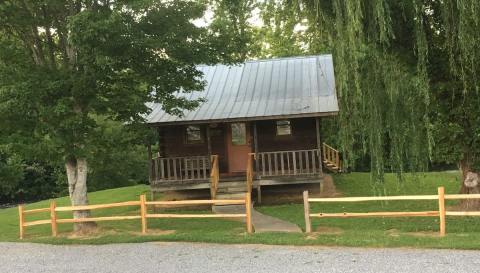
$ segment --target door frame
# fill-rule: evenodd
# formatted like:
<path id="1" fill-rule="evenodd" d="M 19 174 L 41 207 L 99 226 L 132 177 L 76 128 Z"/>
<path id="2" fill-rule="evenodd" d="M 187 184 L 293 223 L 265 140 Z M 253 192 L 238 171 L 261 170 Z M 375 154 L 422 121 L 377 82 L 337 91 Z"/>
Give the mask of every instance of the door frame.
<path id="1" fill-rule="evenodd" d="M 231 156 L 233 156 L 232 150 L 231 150 L 234 145 L 232 143 L 232 135 L 231 124 L 236 123 L 243 123 L 245 124 L 246 136 L 246 144 L 244 145 L 237 145 L 240 146 L 246 146 L 248 147 L 248 151 L 246 154 L 246 158 L 248 157 L 248 153 L 251 153 L 253 148 L 252 147 L 252 131 L 250 127 L 251 124 L 247 121 L 237 121 L 239 122 L 234 122 L 226 123 L 227 126 L 226 130 L 225 139 L 226 151 L 228 167 L 228 173 L 231 174 L 235 174 L 242 173 L 246 172 L 246 169 L 247 161 L 245 161 L 245 170 L 232 170 L 231 161 Z"/>

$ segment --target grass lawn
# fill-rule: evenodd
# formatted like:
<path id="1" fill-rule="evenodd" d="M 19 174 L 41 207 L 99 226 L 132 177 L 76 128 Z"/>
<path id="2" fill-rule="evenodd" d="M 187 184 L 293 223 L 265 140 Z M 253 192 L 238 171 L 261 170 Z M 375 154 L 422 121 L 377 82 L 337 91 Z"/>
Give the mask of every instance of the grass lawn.
<path id="1" fill-rule="evenodd" d="M 140 235 L 140 220 L 131 220 L 99 223 L 101 233 L 88 237 L 71 237 L 72 224 L 59 224 L 60 237 L 55 238 L 50 237 L 50 225 L 27 227 L 25 241 L 31 242 L 61 244 L 95 244 L 158 241 L 185 241 L 219 243 L 250 243 L 304 245 L 389 247 L 411 247 L 480 249 L 480 218 L 466 217 L 447 217 L 447 236 L 443 238 L 437 236 L 439 226 L 437 217 L 421 218 L 312 219 L 314 234 L 290 234 L 268 233 L 246 235 L 244 224 L 236 221 L 213 219 L 148 219 L 148 225 L 151 232 L 147 235 Z M 393 175 L 387 175 L 386 189 L 387 195 L 428 194 L 436 194 L 437 186 L 445 186 L 447 193 L 457 193 L 459 186 L 459 175 L 455 172 L 441 172 L 415 176 L 408 176 L 405 182 L 398 184 Z M 438 210 L 437 200 L 428 201 L 406 201 L 311 204 L 311 212 L 332 212 L 409 211 Z M 372 196 L 373 191 L 369 181 L 369 174 L 362 173 L 335 175 L 335 182 L 338 191 L 342 192 L 344 196 Z M 91 204 L 138 200 L 139 195 L 149 191 L 148 186 L 141 185 L 132 187 L 121 188 L 90 193 L 89 198 Z M 256 207 L 260 212 L 293 222 L 304 228 L 303 204 L 286 204 L 282 205 Z M 18 214 L 16 208 L 0 209 L 0 241 L 18 241 Z M 137 207 L 98 210 L 93 212 L 93 216 L 103 216 L 139 214 Z M 44 201 L 28 205 L 26 209 L 48 207 L 48 201 Z M 69 198 L 58 198 L 57 206 L 69 205 Z M 71 218 L 71 213 L 59 213 L 58 218 Z M 27 221 L 41 219 L 33 215 L 27 215 Z M 48 219 L 48 213 L 44 213 L 41 218 Z M 447 207 L 455 204 L 447 201 Z"/>

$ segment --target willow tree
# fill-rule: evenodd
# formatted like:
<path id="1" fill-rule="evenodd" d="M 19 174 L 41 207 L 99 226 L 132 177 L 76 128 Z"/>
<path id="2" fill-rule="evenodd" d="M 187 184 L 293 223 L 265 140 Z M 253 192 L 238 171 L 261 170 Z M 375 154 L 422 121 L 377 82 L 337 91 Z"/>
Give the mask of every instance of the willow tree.
<path id="1" fill-rule="evenodd" d="M 215 62 L 222 59 L 222 47 L 212 41 L 206 29 L 195 26 L 191 21 L 204 15 L 205 6 L 197 2 L 188 1 L 120 0 L 9 0 L 0 2 L 0 110 L 2 129 L 34 138 L 39 142 L 47 141 L 54 146 L 58 157 L 63 159 L 68 179 L 68 185 L 72 205 L 87 205 L 87 175 L 88 171 L 87 156 L 95 150 L 96 132 L 99 127 L 98 118 L 129 123 L 142 122 L 142 117 L 148 110 L 144 103 L 157 100 L 169 113 L 178 114 L 183 110 L 195 107 L 198 102 L 175 97 L 173 92 L 180 91 L 187 92 L 201 88 L 203 83 L 197 80 L 201 74 L 195 68 L 195 64 Z M 74 225 L 76 231 L 87 231 L 94 223 L 78 224 Z M 89 211 L 75 211 L 74 218 L 89 217 Z"/>
<path id="2" fill-rule="evenodd" d="M 456 108 L 469 104 L 470 116 L 460 112 L 457 120 L 469 120 L 471 128 L 478 127 L 478 120 L 470 117 L 479 115 L 479 111 L 473 107 L 478 100 L 469 97 L 477 97 L 479 65 L 479 38 L 480 2 L 475 0 L 409 0 L 405 1 L 383 0 L 364 1 L 360 0 L 298 0 L 294 1 L 275 1 L 287 5 L 295 5 L 299 14 L 308 20 L 307 34 L 310 38 L 308 53 L 318 53 L 328 49 L 334 54 L 336 85 L 340 106 L 338 124 L 341 146 L 345 156 L 347 167 L 354 165 L 353 159 L 360 153 L 369 154 L 373 181 L 379 186 L 383 180 L 385 170 L 395 171 L 400 176 L 405 171 L 425 170 L 434 153 L 434 148 L 452 144 L 452 138 L 444 134 L 442 139 L 437 133 L 441 130 L 433 124 L 449 122 L 433 116 L 437 120 L 432 121 L 432 101 L 448 110 L 448 96 L 432 96 L 432 89 L 438 87 L 436 60 L 439 55 L 446 56 L 447 61 L 440 64 L 446 66 L 443 79 L 450 83 L 454 82 L 462 86 L 463 94 L 458 97 Z M 479 158 L 480 152 L 477 145 L 478 133 L 471 132 L 462 143 L 461 155 L 451 156 L 449 160 L 456 160 L 465 169 L 471 168 Z"/>

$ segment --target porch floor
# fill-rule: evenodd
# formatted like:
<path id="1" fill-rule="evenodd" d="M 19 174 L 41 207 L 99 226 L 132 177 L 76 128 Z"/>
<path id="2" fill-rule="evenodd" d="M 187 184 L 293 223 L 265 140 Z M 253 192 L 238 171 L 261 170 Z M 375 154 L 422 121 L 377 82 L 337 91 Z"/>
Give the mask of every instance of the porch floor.
<path id="1" fill-rule="evenodd" d="M 259 187 L 257 186 L 289 185 L 287 184 L 306 184 L 323 183 L 323 176 L 278 176 L 276 177 L 264 177 L 260 179 L 255 179 L 253 185 L 254 189 Z M 154 192 L 177 191 L 182 190 L 210 189 L 211 185 L 209 179 L 204 181 L 164 181 L 154 182 L 151 186 L 151 190 Z M 220 177 L 219 184 L 226 183 L 246 183 L 246 176 L 232 176 L 230 177 Z"/>

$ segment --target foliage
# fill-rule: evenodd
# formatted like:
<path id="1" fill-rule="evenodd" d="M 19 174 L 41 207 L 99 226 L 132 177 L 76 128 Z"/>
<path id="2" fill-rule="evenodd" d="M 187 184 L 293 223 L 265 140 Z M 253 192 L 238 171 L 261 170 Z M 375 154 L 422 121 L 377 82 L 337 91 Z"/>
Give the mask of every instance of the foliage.
<path id="1" fill-rule="evenodd" d="M 15 191 L 18 187 L 18 185 L 23 178 L 22 167 L 22 163 L 16 155 L 7 153 L 8 152 L 3 150 L 0 145 L 0 201 L 3 199 L 10 199 L 15 193 Z"/>
<path id="2" fill-rule="evenodd" d="M 218 38 L 214 42 L 217 44 L 221 44 L 226 48 L 225 53 L 229 55 L 227 59 L 234 61 L 243 61 L 250 57 L 255 57 L 259 49 L 258 40 L 256 30 L 250 21 L 256 8 L 258 7 L 258 1 L 254 0 L 209 0 L 213 13 L 212 21 L 209 26 L 209 31 Z"/>
<path id="3" fill-rule="evenodd" d="M 38 158 L 46 160 L 52 165 L 64 164 L 79 168 L 77 164 L 87 158 L 91 159 L 98 180 L 116 178 L 109 175 L 113 168 L 125 167 L 117 172 L 117 177 L 124 176 L 122 183 L 144 176 L 144 172 L 132 175 L 139 167 L 136 160 L 130 161 L 133 165 L 127 167 L 118 161 L 139 150 L 138 138 L 130 136 L 121 141 L 107 131 L 123 129 L 103 126 L 102 120 L 116 121 L 126 125 L 137 126 L 148 111 L 147 102 L 159 102 L 168 113 L 180 115 L 185 110 L 198 106 L 199 100 L 188 100 L 186 96 L 175 96 L 176 92 L 185 93 L 201 89 L 204 83 L 199 80 L 200 72 L 196 70 L 195 65 L 229 61 L 230 55 L 226 53 L 227 48 L 217 41 L 217 36 L 222 35 L 221 29 L 214 35 L 205 28 L 194 26 L 193 20 L 204 16 L 205 2 L 189 1 L 165 1 L 143 0 L 130 1 L 88 0 L 28 0 L 10 0 L 0 2 L 0 113 L 3 132 L 12 143 L 18 141 L 33 150 L 48 146 Z M 117 152 L 108 157 L 98 151 L 111 151 L 116 144 L 130 147 L 117 146 Z M 68 185 L 74 190 L 76 181 L 71 180 Z M 143 155 L 138 153 L 137 158 Z"/>
<path id="4" fill-rule="evenodd" d="M 306 20 L 298 12 L 298 6 L 291 2 L 286 2 L 283 4 L 275 0 L 267 0 L 261 6 L 261 17 L 264 25 L 261 28 L 259 38 L 261 41 L 262 48 L 258 55 L 264 58 L 275 57 L 298 56 L 304 55 L 306 52 L 305 47 L 307 46 L 307 42 L 305 38 L 305 33 L 300 29 L 306 25 L 302 24 Z"/>
<path id="5" fill-rule="evenodd" d="M 474 0 L 421 1 L 417 0 L 403 1 L 382 0 L 368 1 L 317 0 L 271 1 L 263 6 L 262 15 L 267 19 L 265 28 L 279 39 L 267 41 L 274 47 L 268 54 L 282 56 L 306 54 L 333 53 L 336 76 L 336 86 L 340 107 L 338 125 L 328 122 L 340 135 L 340 143 L 348 167 L 353 168 L 363 158 L 369 158 L 373 182 L 382 182 L 385 170 L 395 171 L 400 176 L 406 170 L 426 170 L 429 161 L 455 162 L 470 161 L 467 165 L 476 166 L 480 161 L 480 150 L 477 143 L 478 135 L 478 95 L 471 92 L 478 89 L 480 35 L 478 31 L 479 21 L 479 2 Z M 301 38 L 293 35 L 301 33 L 294 28 L 307 24 Z M 268 24 L 268 20 L 275 22 L 273 27 Z"/>

